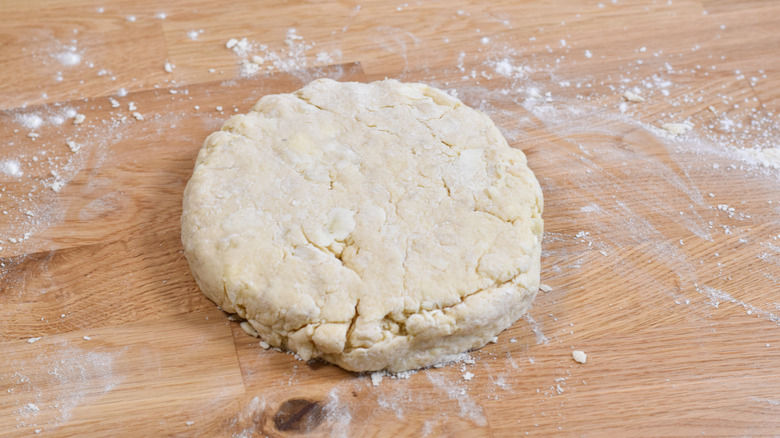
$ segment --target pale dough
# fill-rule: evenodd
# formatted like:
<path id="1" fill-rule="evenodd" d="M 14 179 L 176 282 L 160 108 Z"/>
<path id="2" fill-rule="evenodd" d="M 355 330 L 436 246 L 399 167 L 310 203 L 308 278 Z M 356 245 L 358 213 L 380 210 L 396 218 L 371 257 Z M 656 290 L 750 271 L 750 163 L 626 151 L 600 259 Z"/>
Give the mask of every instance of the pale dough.
<path id="1" fill-rule="evenodd" d="M 264 96 L 248 114 L 233 116 L 204 142 L 183 198 L 182 239 L 191 270 L 203 293 L 223 309 L 245 318 L 265 343 L 297 353 L 303 359 L 320 358 L 352 371 L 384 370 L 398 372 L 434 364 L 447 356 L 483 346 L 525 313 L 538 291 L 542 229 L 542 192 L 521 151 L 509 147 L 491 119 L 436 88 L 388 80 L 366 84 L 320 79 L 293 93 Z"/>

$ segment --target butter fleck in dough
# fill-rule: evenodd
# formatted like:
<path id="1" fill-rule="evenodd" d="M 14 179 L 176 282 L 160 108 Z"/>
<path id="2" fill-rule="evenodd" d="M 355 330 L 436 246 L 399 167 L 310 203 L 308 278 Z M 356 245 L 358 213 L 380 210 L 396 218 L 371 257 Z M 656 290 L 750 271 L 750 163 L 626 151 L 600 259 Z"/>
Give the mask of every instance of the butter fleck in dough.
<path id="1" fill-rule="evenodd" d="M 266 344 L 296 352 L 302 359 L 321 358 L 349 370 L 398 372 L 433 365 L 449 355 L 481 347 L 527 312 L 539 288 L 540 251 L 543 226 L 541 189 L 521 150 L 510 148 L 490 118 L 439 90 L 423 85 L 387 80 L 366 84 L 320 79 L 291 94 L 266 95 L 246 114 L 234 116 L 205 140 L 183 198 L 182 239 L 191 270 L 203 293 L 226 311 L 239 314 Z"/>

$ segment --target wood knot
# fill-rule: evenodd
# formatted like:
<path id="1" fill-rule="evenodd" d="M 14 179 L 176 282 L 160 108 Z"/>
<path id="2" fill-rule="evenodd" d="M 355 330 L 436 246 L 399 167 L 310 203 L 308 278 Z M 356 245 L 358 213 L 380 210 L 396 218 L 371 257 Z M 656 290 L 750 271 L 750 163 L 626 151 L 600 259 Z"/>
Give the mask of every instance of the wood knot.
<path id="1" fill-rule="evenodd" d="M 292 431 L 307 432 L 311 431 L 319 425 L 324 420 L 324 410 L 320 402 L 303 399 L 289 399 L 282 404 L 274 415 L 273 420 L 275 428 L 280 431 Z"/>

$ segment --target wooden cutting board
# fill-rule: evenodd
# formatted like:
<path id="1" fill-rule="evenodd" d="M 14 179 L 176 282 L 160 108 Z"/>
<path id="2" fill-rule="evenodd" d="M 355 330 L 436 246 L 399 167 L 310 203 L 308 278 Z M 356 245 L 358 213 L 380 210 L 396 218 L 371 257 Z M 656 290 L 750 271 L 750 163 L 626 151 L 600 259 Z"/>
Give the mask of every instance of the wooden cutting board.
<path id="1" fill-rule="evenodd" d="M 344 436 L 545 436 L 772 435 L 780 432 L 780 163 L 766 149 L 780 145 L 780 27 L 780 5 L 771 1 L 577 2 L 573 1 L 331 2 L 101 1 L 3 1 L 0 22 L 0 133 L 0 435 L 7 436 Z M 232 114 L 244 112 L 262 95 L 293 91 L 317 76 L 366 81 L 389 77 L 441 86 L 493 117 L 513 146 L 524 150 L 544 189 L 546 226 L 541 280 L 553 289 L 539 295 L 530 314 L 464 362 L 379 381 L 323 364 L 300 362 L 290 355 L 264 349 L 199 293 L 181 251 L 179 219 L 182 194 L 202 140 Z M 677 137 L 660 128 L 664 123 L 686 123 L 693 129 Z M 589 354 L 585 365 L 571 360 L 575 348 Z M 625 101 L 627 89 L 645 98 L 643 102 Z M 72 124 L 76 112 L 86 116 L 82 125 Z"/>

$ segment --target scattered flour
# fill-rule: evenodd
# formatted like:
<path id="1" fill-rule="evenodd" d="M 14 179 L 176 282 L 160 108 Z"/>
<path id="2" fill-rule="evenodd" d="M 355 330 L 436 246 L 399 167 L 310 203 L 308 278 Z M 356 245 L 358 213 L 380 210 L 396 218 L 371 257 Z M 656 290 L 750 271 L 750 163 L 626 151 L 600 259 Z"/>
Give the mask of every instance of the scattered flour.
<path id="1" fill-rule="evenodd" d="M 58 53 L 54 55 L 55 59 L 65 66 L 75 66 L 81 63 L 81 55 L 77 51 L 77 47 L 72 46 L 63 51 Z"/>
<path id="2" fill-rule="evenodd" d="M 22 113 L 17 116 L 17 121 L 22 124 L 25 128 L 30 129 L 35 129 L 40 128 L 43 124 L 43 120 L 38 114 L 32 113 Z"/>
<path id="3" fill-rule="evenodd" d="M 122 379 L 114 373 L 114 361 L 119 352 L 106 353 L 79 349 L 65 342 L 36 344 L 31 351 L 40 352 L 36 357 L 28 359 L 17 359 L 11 362 L 5 362 L 0 374 L 5 382 L 9 384 L 8 392 L 12 392 L 16 395 L 19 408 L 18 426 L 32 429 L 55 429 L 70 419 L 78 406 L 87 405 L 116 387 Z"/>
<path id="4" fill-rule="evenodd" d="M 697 289 L 699 293 L 705 294 L 708 298 L 711 306 L 715 308 L 719 308 L 720 304 L 724 302 L 735 304 L 742 307 L 748 315 L 754 315 L 759 318 L 773 322 L 778 325 L 780 325 L 780 315 L 778 315 L 757 307 L 749 303 L 744 302 L 735 298 L 731 295 L 723 291 L 705 285 L 701 285 Z"/>
<path id="5" fill-rule="evenodd" d="M 198 40 L 199 36 L 205 31 L 202 29 L 199 29 L 195 30 L 189 30 L 187 33 L 188 38 L 189 38 L 194 41 Z"/>
<path id="6" fill-rule="evenodd" d="M 244 77 L 250 77 L 262 72 L 294 72 L 308 68 L 310 60 L 307 54 L 314 48 L 315 44 L 306 42 L 303 37 L 298 34 L 296 28 L 288 28 L 284 42 L 284 47 L 275 49 L 269 44 L 261 44 L 255 43 L 245 38 L 230 38 L 224 46 L 239 57 L 240 74 Z M 337 62 L 341 55 L 340 49 L 331 52 L 319 51 L 312 61 L 319 65 L 329 65 Z"/>
<path id="7" fill-rule="evenodd" d="M 775 407 L 780 407 L 780 399 L 773 399 L 751 396 L 750 399 L 751 401 L 759 403 L 767 403 L 772 406 Z"/>
<path id="8" fill-rule="evenodd" d="M 326 414 L 326 420 L 331 428 L 329 436 L 334 437 L 342 437 L 346 438 L 350 436 L 350 427 L 352 419 L 352 415 L 348 404 L 340 401 L 339 392 L 339 387 L 337 386 L 330 391 L 324 407 Z"/>
<path id="9" fill-rule="evenodd" d="M 462 386 L 456 381 L 449 381 L 442 373 L 428 372 L 427 377 L 432 384 L 443 392 L 449 399 L 457 401 L 459 408 L 459 414 L 461 418 L 471 421 L 480 426 L 487 426 L 487 421 L 482 407 L 475 402 L 468 394 L 468 389 Z"/>
<path id="10" fill-rule="evenodd" d="M 579 211 L 582 213 L 596 213 L 601 212 L 601 209 L 598 205 L 594 204 L 590 204 L 585 206 L 581 207 Z"/>
<path id="11" fill-rule="evenodd" d="M 528 312 L 523 318 L 527 321 L 532 331 L 536 337 L 536 341 L 537 345 L 544 344 L 548 344 L 549 340 L 543 333 L 541 327 Z"/>
<path id="12" fill-rule="evenodd" d="M 9 176 L 16 177 L 20 177 L 25 174 L 21 171 L 21 166 L 19 160 L 15 159 L 6 159 L 1 161 L 0 162 L 0 172 Z"/>
<path id="13" fill-rule="evenodd" d="M 755 162 L 763 166 L 776 169 L 780 169 L 780 147 L 771 147 L 762 149 L 758 148 L 740 149 L 739 151 L 743 154 L 747 161 L 755 160 Z"/>

